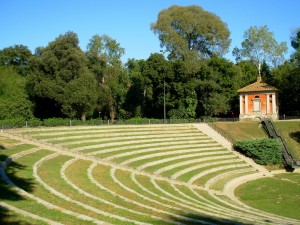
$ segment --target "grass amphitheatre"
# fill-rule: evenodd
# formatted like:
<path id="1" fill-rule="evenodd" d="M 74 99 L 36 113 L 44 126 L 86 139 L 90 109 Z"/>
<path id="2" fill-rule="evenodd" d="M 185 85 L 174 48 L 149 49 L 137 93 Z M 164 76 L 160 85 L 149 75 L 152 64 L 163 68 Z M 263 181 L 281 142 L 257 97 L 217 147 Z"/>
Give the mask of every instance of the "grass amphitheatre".
<path id="1" fill-rule="evenodd" d="M 230 149 L 227 142 L 206 124 L 169 124 L 167 125 L 125 125 L 64 127 L 46 128 L 46 127 L 5 130 L 0 133 L 1 182 L 0 187 L 0 224 L 123 224 L 282 224 L 300 224 L 300 173 L 277 173 L 256 164 L 251 160 Z M 229 134 L 241 138 L 250 134 L 242 130 L 243 123 L 235 123 Z M 253 127 L 247 130 L 258 135 L 263 135 L 257 123 L 251 123 Z M 299 122 L 295 123 L 299 131 Z M 231 126 L 228 122 L 225 126 Z"/>

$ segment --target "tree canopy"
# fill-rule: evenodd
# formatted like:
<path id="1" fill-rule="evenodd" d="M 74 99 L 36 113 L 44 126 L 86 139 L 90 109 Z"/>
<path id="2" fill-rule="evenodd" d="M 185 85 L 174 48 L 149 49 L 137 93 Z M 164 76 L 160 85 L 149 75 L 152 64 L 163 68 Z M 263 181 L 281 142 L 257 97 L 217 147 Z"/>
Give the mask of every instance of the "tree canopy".
<path id="1" fill-rule="evenodd" d="M 85 120 L 86 116 L 92 114 L 93 108 L 96 101 L 96 81 L 93 75 L 89 71 L 86 64 L 86 59 L 78 44 L 79 43 L 77 35 L 72 32 L 67 32 L 67 33 L 58 37 L 46 47 L 40 50 L 40 54 L 35 57 L 31 60 L 32 68 L 32 72 L 29 81 L 29 85 L 32 97 L 37 101 L 38 117 L 48 117 L 60 115 L 64 115 L 73 118 L 80 118 Z"/>
<path id="2" fill-rule="evenodd" d="M 252 26 L 247 30 L 245 31 L 244 36 L 244 40 L 241 44 L 243 48 L 239 49 L 236 46 L 233 51 L 233 55 L 236 56 L 236 60 L 238 61 L 243 58 L 249 59 L 255 63 L 260 74 L 262 62 L 272 63 L 273 66 L 276 67 L 281 64 L 284 60 L 284 55 L 287 51 L 287 46 L 286 42 L 277 43 L 274 37 L 274 33 L 270 31 L 267 26 L 258 27 L 256 26 Z"/>
<path id="3" fill-rule="evenodd" d="M 29 61 L 32 56 L 32 54 L 28 47 L 23 45 L 16 45 L 9 47 L 5 48 L 0 51 L 0 65 L 3 66 L 9 66 L 14 67 L 14 68 L 18 74 L 25 75 L 27 72 L 29 67 L 28 64 Z"/>
<path id="4" fill-rule="evenodd" d="M 15 71 L 11 68 L 6 68 L 0 67 L 0 120 L 4 119 L 17 118 L 29 118 L 33 116 L 32 110 L 33 108 L 33 104 L 30 100 L 27 92 L 25 87 L 26 85 L 26 78 L 21 76 Z"/>
<path id="5" fill-rule="evenodd" d="M 107 35 L 93 35 L 90 40 L 85 51 L 80 49 L 78 35 L 73 32 L 67 32 L 57 37 L 46 46 L 36 48 L 33 55 L 27 46 L 19 45 L 11 46 L 0 50 L 0 120 L 18 117 L 28 118 L 33 117 L 44 119 L 55 117 L 77 119 L 99 118 L 112 120 L 136 117 L 157 118 L 162 119 L 166 115 L 167 119 L 182 119 L 218 116 L 237 116 L 239 112 L 239 98 L 237 90 L 255 81 L 257 77 L 257 68 L 261 68 L 261 74 L 265 82 L 279 89 L 279 97 L 280 113 L 288 115 L 299 115 L 300 69 L 300 32 L 298 28 L 291 34 L 291 45 L 296 51 L 285 61 L 283 55 L 286 50 L 286 43 L 277 43 L 272 32 L 266 27 L 250 27 L 245 33 L 241 49 L 235 48 L 234 53 L 238 60 L 234 63 L 223 57 L 230 44 L 229 31 L 226 24 L 217 16 L 197 6 L 173 6 L 159 12 L 157 21 L 151 25 L 151 29 L 157 34 L 164 50 L 150 55 L 147 59 L 130 59 L 123 65 L 121 58 L 126 51 L 117 41 Z M 165 52 L 169 53 L 166 59 Z"/>
<path id="6" fill-rule="evenodd" d="M 230 32 L 225 23 L 216 15 L 205 10 L 198 6 L 178 6 L 174 5 L 167 9 L 161 11 L 158 15 L 157 21 L 151 24 L 151 28 L 158 36 L 162 47 L 165 47 L 167 52 L 169 52 L 169 58 L 181 58 L 185 60 L 189 60 L 193 58 L 201 58 L 209 57 L 215 54 L 220 56 L 227 52 L 230 44 Z"/>

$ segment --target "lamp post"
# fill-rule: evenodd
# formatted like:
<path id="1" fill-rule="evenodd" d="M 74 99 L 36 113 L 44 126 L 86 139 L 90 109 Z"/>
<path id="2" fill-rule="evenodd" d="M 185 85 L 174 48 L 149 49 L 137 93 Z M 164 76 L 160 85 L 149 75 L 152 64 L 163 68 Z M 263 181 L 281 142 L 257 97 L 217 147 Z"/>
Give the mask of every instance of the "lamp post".
<path id="1" fill-rule="evenodd" d="M 163 102 L 164 106 L 163 104 L 164 112 L 164 124 L 166 121 L 166 108 L 165 95 L 165 77 L 164 79 L 164 85 L 163 83 L 164 91 L 164 95 L 163 99 L 164 103 Z"/>
<path id="2" fill-rule="evenodd" d="M 166 122 L 166 108 L 165 93 L 165 78 L 166 72 L 164 72 L 163 88 L 163 118 L 165 124 Z M 166 51 L 167 50 L 160 50 L 160 52 L 164 55 Z"/>

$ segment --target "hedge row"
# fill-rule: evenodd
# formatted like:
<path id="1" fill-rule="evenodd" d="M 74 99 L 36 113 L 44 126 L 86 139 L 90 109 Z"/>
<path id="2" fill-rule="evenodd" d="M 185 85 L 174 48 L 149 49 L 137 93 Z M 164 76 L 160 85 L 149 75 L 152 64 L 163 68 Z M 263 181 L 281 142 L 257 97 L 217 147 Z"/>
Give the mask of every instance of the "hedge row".
<path id="1" fill-rule="evenodd" d="M 237 141 L 235 144 L 235 148 L 247 156 L 253 158 L 254 161 L 259 164 L 263 165 L 278 164 L 282 163 L 282 154 L 281 145 L 279 141 L 275 139 L 257 139 L 253 140 L 245 140 Z"/>
<path id="2" fill-rule="evenodd" d="M 26 121 L 22 118 L 14 118 L 16 119 L 0 120 L 0 128 L 3 129 L 17 128 L 28 127 L 34 127 L 43 126 L 47 127 L 64 126 L 74 126 L 93 125 L 91 126 L 98 125 L 121 124 L 165 124 L 163 123 L 169 124 L 188 123 L 199 122 L 202 120 L 190 119 L 168 119 L 164 121 L 163 119 L 136 118 L 132 118 L 127 120 L 116 120 L 114 121 L 98 119 L 92 119 L 84 121 L 80 120 L 64 118 L 50 118 L 42 120 L 35 118 L 31 118 Z"/>

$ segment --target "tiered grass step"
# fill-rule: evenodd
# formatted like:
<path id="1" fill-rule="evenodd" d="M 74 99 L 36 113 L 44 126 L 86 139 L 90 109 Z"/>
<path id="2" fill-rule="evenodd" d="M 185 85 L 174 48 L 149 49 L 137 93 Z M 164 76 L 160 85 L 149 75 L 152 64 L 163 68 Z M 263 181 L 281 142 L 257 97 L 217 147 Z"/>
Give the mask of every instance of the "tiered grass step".
<path id="1" fill-rule="evenodd" d="M 37 216 L 37 221 L 68 224 L 100 224 L 104 223 L 117 224 L 262 224 L 281 224 L 285 223 L 300 224 L 300 222 L 268 214 L 237 203 L 223 193 L 224 187 L 233 180 L 249 175 L 258 173 L 253 167 L 194 127 L 189 125 L 139 125 L 135 126 L 66 127 L 62 128 L 46 128 L 21 130 L 13 131 L 21 138 L 30 139 L 32 144 L 24 144 L 20 141 L 9 147 L 9 155 L 16 156 L 14 160 L 6 169 L 7 176 L 24 191 L 21 191 L 24 201 L 5 201 L 5 203 L 24 211 Z M 22 184 L 21 180 L 30 180 L 35 188 L 25 190 L 27 186 Z M 14 170 L 14 163 L 24 166 Z M 13 177 L 21 177 L 19 181 Z"/>

